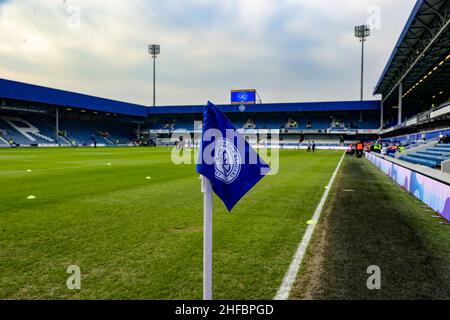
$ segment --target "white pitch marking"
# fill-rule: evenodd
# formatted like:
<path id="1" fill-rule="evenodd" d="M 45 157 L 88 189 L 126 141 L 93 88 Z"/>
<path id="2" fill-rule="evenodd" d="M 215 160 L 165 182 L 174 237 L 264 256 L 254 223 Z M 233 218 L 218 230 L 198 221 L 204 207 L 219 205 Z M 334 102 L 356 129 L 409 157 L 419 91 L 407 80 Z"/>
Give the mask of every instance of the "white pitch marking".
<path id="1" fill-rule="evenodd" d="M 294 284 L 301 264 L 311 239 L 315 229 L 316 224 L 310 224 L 307 228 L 304 235 L 302 240 L 299 245 L 289 268 L 285 275 L 281 285 L 279 288 L 274 300 L 287 300 Z M 340 168 L 345 156 L 345 153 L 341 158 L 333 174 L 317 207 L 311 220 L 319 221 L 322 211 L 329 194 L 329 192 L 334 181 Z"/>

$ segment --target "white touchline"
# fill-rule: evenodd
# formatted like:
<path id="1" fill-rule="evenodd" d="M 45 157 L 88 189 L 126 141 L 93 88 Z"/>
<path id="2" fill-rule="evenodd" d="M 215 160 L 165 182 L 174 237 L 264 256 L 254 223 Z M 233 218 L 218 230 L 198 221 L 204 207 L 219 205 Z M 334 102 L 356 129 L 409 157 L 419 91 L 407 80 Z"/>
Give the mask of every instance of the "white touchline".
<path id="1" fill-rule="evenodd" d="M 274 300 L 288 300 L 292 287 L 294 284 L 301 264 L 316 226 L 316 224 L 310 224 L 307 228 L 305 233 L 299 245 L 295 254 L 292 262 L 288 270 L 283 279 L 283 281 L 274 298 Z M 318 221 L 321 215 L 324 206 L 329 194 L 331 188 L 343 161 L 345 156 L 345 153 L 341 158 L 318 205 L 311 220 Z"/>

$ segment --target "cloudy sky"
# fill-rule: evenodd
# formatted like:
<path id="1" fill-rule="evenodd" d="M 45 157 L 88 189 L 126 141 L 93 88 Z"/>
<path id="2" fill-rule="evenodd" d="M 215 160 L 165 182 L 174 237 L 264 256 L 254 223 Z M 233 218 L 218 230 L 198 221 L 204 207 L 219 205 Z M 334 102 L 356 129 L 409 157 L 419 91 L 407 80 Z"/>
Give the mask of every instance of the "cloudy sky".
<path id="1" fill-rule="evenodd" d="M 353 36 L 353 25 L 369 23 L 376 29 L 366 44 L 366 80 L 365 97 L 369 98 L 416 0 L 126 0 L 0 0 L 0 77 L 148 105 L 152 103 L 152 64 L 146 48 L 149 43 L 161 44 L 161 54 L 157 61 L 157 105 L 202 104 L 208 99 L 218 103 L 229 103 L 229 89 L 256 88 L 265 102 L 355 100 L 359 98 L 360 43 Z"/>

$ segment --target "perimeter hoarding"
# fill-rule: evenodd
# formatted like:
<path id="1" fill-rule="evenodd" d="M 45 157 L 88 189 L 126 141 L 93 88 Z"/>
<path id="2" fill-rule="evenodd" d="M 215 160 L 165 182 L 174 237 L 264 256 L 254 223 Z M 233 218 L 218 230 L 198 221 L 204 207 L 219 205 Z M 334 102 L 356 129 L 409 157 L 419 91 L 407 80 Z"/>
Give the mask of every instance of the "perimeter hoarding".
<path id="1" fill-rule="evenodd" d="M 446 184 L 409 169 L 401 166 L 375 155 L 366 152 L 366 159 L 368 160 L 402 187 L 442 216 L 447 220 L 450 221 L 450 186 Z"/>

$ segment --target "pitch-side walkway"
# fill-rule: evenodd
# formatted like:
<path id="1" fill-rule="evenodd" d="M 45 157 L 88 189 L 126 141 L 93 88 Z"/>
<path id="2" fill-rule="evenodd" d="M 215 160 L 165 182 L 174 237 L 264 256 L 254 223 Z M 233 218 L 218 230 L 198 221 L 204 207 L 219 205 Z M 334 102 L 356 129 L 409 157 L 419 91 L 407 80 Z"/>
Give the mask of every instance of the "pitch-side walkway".
<path id="1" fill-rule="evenodd" d="M 299 272 L 296 283 L 290 297 L 292 299 L 450 299 L 450 226 L 438 223 L 443 221 L 424 204 L 402 189 L 365 159 L 346 158 L 336 179 L 315 234 L 307 252 L 306 259 Z M 373 270 L 373 265 L 380 270 L 381 289 L 370 290 L 367 285 L 374 283 L 367 272 Z"/>

